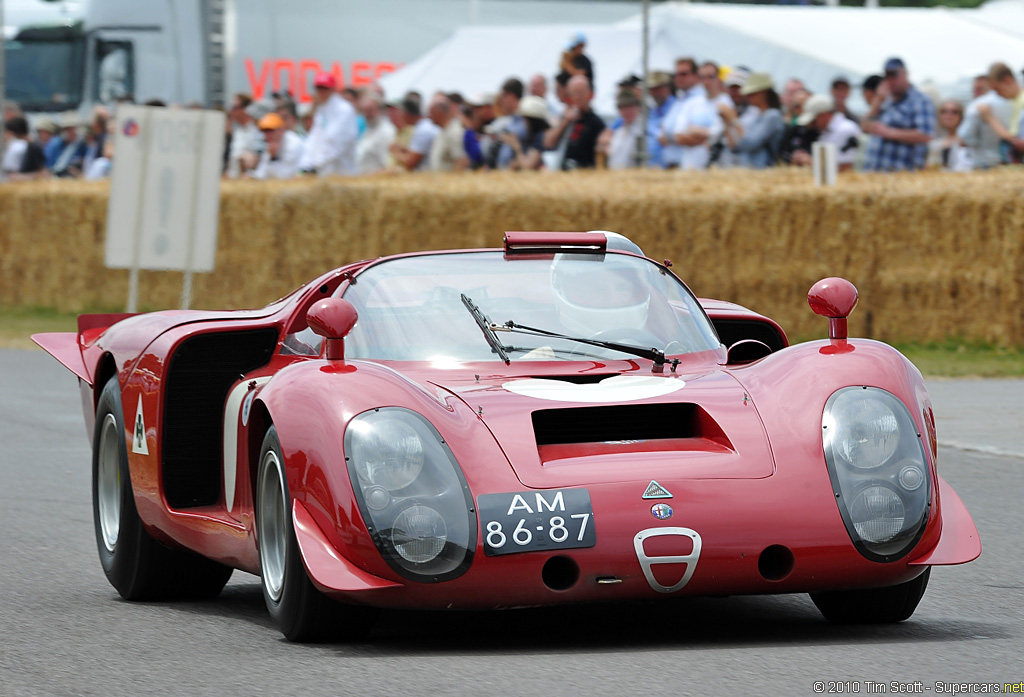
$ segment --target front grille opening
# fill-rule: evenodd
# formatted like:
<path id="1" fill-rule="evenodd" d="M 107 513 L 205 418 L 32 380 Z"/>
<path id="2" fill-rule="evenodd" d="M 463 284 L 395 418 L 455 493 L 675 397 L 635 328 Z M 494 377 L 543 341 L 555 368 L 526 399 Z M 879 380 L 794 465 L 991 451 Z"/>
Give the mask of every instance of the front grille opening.
<path id="1" fill-rule="evenodd" d="M 619 405 L 600 407 L 580 407 L 535 411 L 532 416 L 537 446 L 566 444 L 694 438 L 708 436 L 707 431 L 716 429 L 721 433 L 716 424 L 697 405 L 689 403 L 666 403 L 660 404 Z M 706 420 L 714 424 L 714 429 L 702 422 Z"/>

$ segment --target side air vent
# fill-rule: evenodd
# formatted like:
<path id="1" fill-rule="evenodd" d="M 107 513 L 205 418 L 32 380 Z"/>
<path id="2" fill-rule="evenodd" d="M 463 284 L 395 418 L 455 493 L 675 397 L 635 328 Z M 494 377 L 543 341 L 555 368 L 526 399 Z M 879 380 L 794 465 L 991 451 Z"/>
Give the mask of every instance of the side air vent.
<path id="1" fill-rule="evenodd" d="M 581 407 L 535 411 L 532 415 L 533 425 L 538 446 L 574 443 L 588 443 L 693 438 L 702 436 L 702 421 L 697 418 L 698 408 L 695 404 L 683 403 L 621 405 L 602 407 Z"/>
<path id="2" fill-rule="evenodd" d="M 212 505 L 220 500 L 222 476 L 223 411 L 228 391 L 238 377 L 265 364 L 270 360 L 277 342 L 278 331 L 274 327 L 244 331 L 199 334 L 184 340 L 171 357 L 166 378 L 163 431 L 162 470 L 166 498 L 172 509 Z"/>
<path id="3" fill-rule="evenodd" d="M 754 320 L 720 319 L 715 318 L 712 322 L 721 340 L 726 347 L 730 347 L 738 341 L 745 339 L 753 339 L 766 344 L 774 352 L 782 349 L 787 345 L 783 336 L 770 324 Z"/>

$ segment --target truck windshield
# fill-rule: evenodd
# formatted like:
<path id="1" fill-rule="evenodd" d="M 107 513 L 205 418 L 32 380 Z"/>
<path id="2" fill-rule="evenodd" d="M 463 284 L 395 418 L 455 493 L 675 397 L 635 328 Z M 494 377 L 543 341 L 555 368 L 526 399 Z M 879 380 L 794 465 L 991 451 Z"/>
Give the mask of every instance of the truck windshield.
<path id="1" fill-rule="evenodd" d="M 81 37 L 56 40 L 26 40 L 16 39 L 4 43 L 6 87 L 6 98 L 16 101 L 26 112 L 56 112 L 76 109 L 81 102 L 84 58 L 84 42 Z"/>

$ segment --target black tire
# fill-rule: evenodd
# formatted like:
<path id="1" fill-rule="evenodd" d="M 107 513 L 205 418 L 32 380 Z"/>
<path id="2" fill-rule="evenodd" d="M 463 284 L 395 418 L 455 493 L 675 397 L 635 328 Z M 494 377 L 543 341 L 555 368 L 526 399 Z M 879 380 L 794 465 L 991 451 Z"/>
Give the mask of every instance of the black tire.
<path id="1" fill-rule="evenodd" d="M 828 621 L 837 624 L 883 624 L 900 622 L 907 619 L 914 613 L 926 589 L 931 570 L 929 566 L 922 574 L 911 580 L 895 586 L 873 589 L 811 593 L 810 597 L 819 610 Z"/>
<path id="2" fill-rule="evenodd" d="M 377 610 L 368 607 L 344 605 L 328 598 L 313 585 L 305 569 L 295 536 L 292 520 L 292 500 L 289 493 L 282 452 L 275 427 L 271 425 L 263 441 L 258 467 L 256 504 L 255 509 L 263 594 L 269 614 L 284 636 L 292 642 L 312 642 L 359 639 L 367 634 L 376 618 Z"/>
<path id="3" fill-rule="evenodd" d="M 105 385 L 98 401 L 93 441 L 92 490 L 95 534 L 101 565 L 110 583 L 125 600 L 203 599 L 217 596 L 230 577 L 233 569 L 190 552 L 171 549 L 153 539 L 145 529 L 136 509 L 128 467 L 127 442 L 118 378 L 114 376 Z"/>

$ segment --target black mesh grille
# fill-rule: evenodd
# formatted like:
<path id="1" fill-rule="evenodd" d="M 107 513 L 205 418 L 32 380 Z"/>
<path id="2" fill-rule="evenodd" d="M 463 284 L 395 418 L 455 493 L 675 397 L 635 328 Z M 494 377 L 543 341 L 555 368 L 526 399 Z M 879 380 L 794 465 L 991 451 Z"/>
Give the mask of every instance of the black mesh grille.
<path id="1" fill-rule="evenodd" d="M 542 445 L 678 438 L 688 438 L 697 436 L 696 405 L 687 403 L 669 403 L 598 407 L 583 407 L 535 411 L 532 416 L 537 445 Z"/>
<path id="2" fill-rule="evenodd" d="M 755 320 L 712 319 L 713 324 L 723 344 L 728 347 L 741 340 L 752 339 L 760 341 L 768 346 L 774 352 L 785 347 L 785 342 L 781 334 L 770 324 Z"/>
<path id="3" fill-rule="evenodd" d="M 203 334 L 186 339 L 173 354 L 167 371 L 163 431 L 163 479 L 165 494 L 170 506 L 176 508 L 212 505 L 220 499 L 221 484 L 224 405 L 229 388 L 239 377 L 267 363 L 272 355 L 277 339 L 277 330 L 272 328 L 236 332 Z"/>

